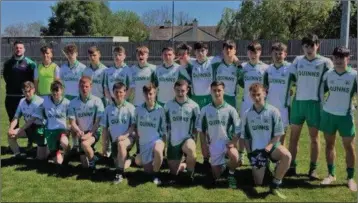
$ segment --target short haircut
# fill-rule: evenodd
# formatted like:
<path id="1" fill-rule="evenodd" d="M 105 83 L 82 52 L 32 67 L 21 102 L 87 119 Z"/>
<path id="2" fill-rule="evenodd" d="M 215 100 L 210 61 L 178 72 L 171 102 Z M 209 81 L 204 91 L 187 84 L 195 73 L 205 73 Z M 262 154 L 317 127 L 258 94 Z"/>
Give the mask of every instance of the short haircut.
<path id="1" fill-rule="evenodd" d="M 333 51 L 332 55 L 340 58 L 349 57 L 350 55 L 350 49 L 347 48 L 343 46 L 340 46 L 336 47 Z"/>
<path id="2" fill-rule="evenodd" d="M 212 90 L 213 87 L 223 86 L 221 87 L 225 88 L 225 84 L 221 81 L 213 81 L 210 86 Z"/>
<path id="3" fill-rule="evenodd" d="M 40 52 L 43 54 L 47 52 L 49 50 L 51 52 L 52 52 L 52 48 L 46 45 L 44 47 L 43 45 L 40 49 Z"/>
<path id="4" fill-rule="evenodd" d="M 149 92 L 154 89 L 155 91 L 157 89 L 155 85 L 153 83 L 149 83 L 149 84 L 143 86 L 142 91 L 143 89 L 143 93 L 147 94 Z"/>
<path id="5" fill-rule="evenodd" d="M 264 91 L 265 92 L 266 90 L 264 86 L 260 83 L 256 83 L 258 82 L 251 84 L 249 88 L 249 92 L 256 92 L 260 90 L 260 89 Z"/>
<path id="6" fill-rule="evenodd" d="M 55 91 L 59 91 L 57 90 L 62 89 L 63 91 L 64 87 L 64 86 L 62 82 L 58 80 L 55 80 L 55 81 L 51 83 L 51 88 L 50 86 L 51 92 Z"/>
<path id="7" fill-rule="evenodd" d="M 30 81 L 25 81 L 22 86 L 22 89 L 26 90 L 27 89 L 34 89 L 35 87 L 34 83 Z"/>
<path id="8" fill-rule="evenodd" d="M 301 45 L 306 45 L 304 44 L 311 46 L 315 45 L 314 44 L 318 45 L 319 43 L 319 39 L 317 35 L 311 33 L 307 35 L 308 36 L 303 37 L 301 41 Z"/>
<path id="9" fill-rule="evenodd" d="M 20 44 L 24 45 L 24 42 L 22 41 L 16 40 L 13 44 L 13 46 L 17 46 L 15 45 Z"/>
<path id="10" fill-rule="evenodd" d="M 113 50 L 114 54 L 115 52 L 120 53 L 126 54 L 125 53 L 125 48 L 122 46 L 116 46 Z"/>
<path id="11" fill-rule="evenodd" d="M 283 43 L 281 42 L 277 42 L 273 44 L 271 48 L 271 52 L 274 51 L 282 51 L 287 52 L 287 46 Z"/>
<path id="12" fill-rule="evenodd" d="M 69 54 L 78 53 L 78 50 L 76 45 L 74 44 L 69 44 L 65 46 L 63 50 L 66 54 Z"/>
<path id="13" fill-rule="evenodd" d="M 100 53 L 100 51 L 97 46 L 91 46 L 88 50 L 88 54 L 94 54 L 96 52 Z"/>
<path id="14" fill-rule="evenodd" d="M 88 76 L 82 76 L 79 81 L 79 84 L 82 84 L 88 82 L 92 85 L 92 78 Z"/>
<path id="15" fill-rule="evenodd" d="M 226 40 L 223 44 L 223 49 L 226 48 L 231 48 L 231 47 L 236 49 L 236 43 L 232 40 Z"/>
<path id="16" fill-rule="evenodd" d="M 145 54 L 145 53 L 149 54 L 149 50 L 148 47 L 144 46 L 140 46 L 136 48 L 136 53 L 139 54 L 137 53 L 141 54 Z"/>
<path id="17" fill-rule="evenodd" d="M 178 45 L 177 48 L 178 51 L 183 50 L 188 52 L 186 53 L 190 53 L 192 49 L 192 47 L 185 43 L 182 43 Z"/>
<path id="18" fill-rule="evenodd" d="M 174 85 L 174 89 L 176 87 L 185 86 L 189 87 L 189 84 L 186 80 L 180 79 L 176 81 Z"/>
<path id="19" fill-rule="evenodd" d="M 112 89 L 113 91 L 113 93 L 116 89 L 120 89 L 124 88 L 126 92 L 127 90 L 127 86 L 122 82 L 118 82 L 114 84 Z"/>
<path id="20" fill-rule="evenodd" d="M 165 47 L 163 48 L 161 53 L 164 53 L 166 51 L 170 51 L 174 52 L 174 49 L 171 47 Z"/>
<path id="21" fill-rule="evenodd" d="M 261 44 L 257 41 L 255 41 L 251 42 L 247 47 L 247 50 L 250 51 L 255 52 L 253 53 L 257 53 L 257 52 L 262 50 L 262 48 Z"/>
<path id="22" fill-rule="evenodd" d="M 194 50 L 198 50 L 203 49 L 203 48 L 208 50 L 208 45 L 206 43 L 200 42 L 196 42 L 194 45 Z"/>

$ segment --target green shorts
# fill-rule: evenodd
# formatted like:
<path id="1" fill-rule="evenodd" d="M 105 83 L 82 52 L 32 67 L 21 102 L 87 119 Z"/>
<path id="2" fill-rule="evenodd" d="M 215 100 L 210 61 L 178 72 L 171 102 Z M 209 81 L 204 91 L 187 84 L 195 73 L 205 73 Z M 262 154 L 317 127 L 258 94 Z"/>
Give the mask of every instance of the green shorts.
<path id="1" fill-rule="evenodd" d="M 225 102 L 232 106 L 236 109 L 237 105 L 237 103 L 236 96 L 234 96 L 224 95 L 224 98 Z"/>
<path id="2" fill-rule="evenodd" d="M 61 134 L 66 134 L 67 137 L 67 130 L 65 129 L 57 129 L 53 130 L 45 129 L 44 132 L 48 147 L 50 151 L 56 151 L 60 149 L 60 138 Z"/>
<path id="3" fill-rule="evenodd" d="M 321 131 L 330 135 L 335 135 L 338 129 L 340 136 L 345 137 L 354 137 L 355 135 L 355 126 L 354 122 L 353 115 L 340 116 L 334 115 L 323 110 L 322 109 L 321 114 L 320 129 Z"/>
<path id="4" fill-rule="evenodd" d="M 95 141 L 92 145 L 93 150 L 95 151 L 94 145 L 95 147 L 95 145 L 99 140 L 102 133 L 102 128 L 98 128 L 94 136 L 95 140 Z M 82 148 L 81 146 L 80 148 L 80 153 L 84 153 L 83 149 Z M 86 131 L 84 132 L 85 134 L 89 132 L 90 131 Z M 81 143 L 80 139 L 79 138 L 79 143 Z"/>
<path id="5" fill-rule="evenodd" d="M 45 146 L 46 144 L 46 140 L 44 134 L 44 126 L 40 125 L 32 124 L 30 127 L 25 130 L 27 137 L 32 140 L 35 141 L 38 146 Z"/>
<path id="6" fill-rule="evenodd" d="M 184 153 L 183 154 L 182 147 L 187 140 L 192 138 L 186 138 L 183 142 L 175 146 L 172 146 L 170 142 L 169 140 L 169 142 L 167 150 L 167 159 L 170 160 L 181 160 Z"/>
<path id="7" fill-rule="evenodd" d="M 68 95 L 64 95 L 66 96 L 64 97 L 70 101 L 77 97 L 77 96 Z"/>
<path id="8" fill-rule="evenodd" d="M 297 125 L 301 125 L 306 121 L 308 126 L 310 127 L 314 127 L 318 129 L 319 129 L 320 121 L 321 103 L 318 101 L 309 100 L 307 101 L 297 101 L 295 98 L 292 103 L 291 111 L 290 116 L 290 123 L 293 124 Z"/>
<path id="9" fill-rule="evenodd" d="M 192 95 L 191 99 L 199 105 L 200 109 L 201 109 L 208 104 L 212 102 L 212 98 L 211 95 L 200 96 Z"/>
<path id="10" fill-rule="evenodd" d="M 164 107 L 165 103 L 163 103 L 159 101 L 156 102 L 161 106 Z"/>

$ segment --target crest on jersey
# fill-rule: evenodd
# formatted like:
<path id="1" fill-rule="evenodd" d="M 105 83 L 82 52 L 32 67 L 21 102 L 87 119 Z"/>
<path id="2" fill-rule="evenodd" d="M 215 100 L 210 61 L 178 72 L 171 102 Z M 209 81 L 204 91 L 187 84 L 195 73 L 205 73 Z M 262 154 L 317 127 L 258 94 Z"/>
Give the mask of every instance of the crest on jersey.
<path id="1" fill-rule="evenodd" d="M 144 117 L 142 116 L 140 116 L 140 119 L 144 119 Z"/>
<path id="2" fill-rule="evenodd" d="M 232 75 L 235 76 L 235 72 L 231 72 Z"/>
<path id="3" fill-rule="evenodd" d="M 190 112 L 188 110 L 184 110 L 184 114 L 189 115 L 190 115 Z"/>
<path id="4" fill-rule="evenodd" d="M 254 123 L 255 121 L 253 119 L 249 122 Z"/>
<path id="5" fill-rule="evenodd" d="M 174 110 L 173 109 L 172 114 L 176 114 L 178 112 Z"/>
<path id="6" fill-rule="evenodd" d="M 281 73 L 281 76 L 284 77 L 287 75 L 285 73 Z"/>
<path id="7" fill-rule="evenodd" d="M 346 85 L 350 85 L 350 81 L 346 80 L 345 83 Z"/>
<path id="8" fill-rule="evenodd" d="M 324 64 L 321 64 L 314 67 L 316 68 L 314 69 L 319 70 L 317 69 L 323 68 Z"/>
<path id="9" fill-rule="evenodd" d="M 329 82 L 330 84 L 334 84 L 334 80 L 330 80 Z"/>
<path id="10" fill-rule="evenodd" d="M 208 116 L 209 118 L 213 118 L 215 116 L 213 114 L 209 114 Z"/>
<path id="11" fill-rule="evenodd" d="M 268 118 L 264 118 L 264 123 L 268 123 L 269 122 Z"/>
<path id="12" fill-rule="evenodd" d="M 225 120 L 223 121 L 227 120 L 227 115 L 226 117 L 225 115 L 221 117 L 221 120 Z"/>
<path id="13" fill-rule="evenodd" d="M 305 67 L 301 64 L 301 66 L 300 64 L 298 68 L 301 69 Z"/>
<path id="14" fill-rule="evenodd" d="M 154 117 L 153 120 L 154 121 L 156 121 L 158 119 Z"/>

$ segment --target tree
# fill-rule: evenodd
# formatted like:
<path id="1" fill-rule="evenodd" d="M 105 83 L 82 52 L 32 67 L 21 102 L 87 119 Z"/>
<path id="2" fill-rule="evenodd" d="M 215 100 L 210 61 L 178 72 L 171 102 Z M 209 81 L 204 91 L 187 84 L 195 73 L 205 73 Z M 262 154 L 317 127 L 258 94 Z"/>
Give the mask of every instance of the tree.
<path id="1" fill-rule="evenodd" d="M 192 22 L 193 20 L 194 19 L 190 17 L 188 13 L 181 11 L 175 14 L 175 19 L 176 25 L 182 26 L 186 24 L 184 23 Z"/>
<path id="2" fill-rule="evenodd" d="M 42 25 L 43 27 L 43 23 L 40 21 L 35 21 L 37 22 L 23 23 L 19 23 L 7 26 L 4 30 L 4 32 L 3 36 L 17 37 L 24 36 L 32 37 L 36 36 L 40 36 L 41 30 Z"/>
<path id="3" fill-rule="evenodd" d="M 161 8 L 157 9 L 151 9 L 147 11 L 142 14 L 141 19 L 144 24 L 148 26 L 159 26 L 164 25 L 165 21 L 173 19 L 172 18 L 172 13 L 171 9 L 167 6 L 162 6 Z M 186 23 L 188 24 L 189 22 L 193 21 L 193 17 L 190 17 L 189 13 L 183 11 L 179 11 L 179 12 L 174 14 L 175 24 L 175 25 L 182 26 Z"/>

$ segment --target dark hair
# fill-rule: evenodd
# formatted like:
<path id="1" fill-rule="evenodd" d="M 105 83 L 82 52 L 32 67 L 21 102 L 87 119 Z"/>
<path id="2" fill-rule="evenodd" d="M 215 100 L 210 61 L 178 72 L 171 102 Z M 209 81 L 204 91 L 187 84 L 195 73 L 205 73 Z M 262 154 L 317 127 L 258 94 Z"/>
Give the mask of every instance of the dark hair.
<path id="1" fill-rule="evenodd" d="M 314 44 L 318 45 L 319 43 L 319 39 L 317 35 L 311 33 L 307 35 L 308 36 L 303 37 L 301 41 L 301 45 L 306 45 L 304 44 L 311 46 L 316 45 Z"/>
<path id="2" fill-rule="evenodd" d="M 192 47 L 185 43 L 182 43 L 177 46 L 177 51 L 182 50 L 187 51 L 188 55 L 191 51 L 192 49 Z"/>
<path id="3" fill-rule="evenodd" d="M 35 86 L 33 82 L 29 81 L 25 81 L 22 86 L 22 89 L 31 89 L 35 88 Z"/>
<path id="4" fill-rule="evenodd" d="M 287 52 L 287 46 L 283 43 L 281 42 L 277 42 L 273 44 L 271 48 L 271 52 L 274 51 L 282 51 Z"/>
<path id="5" fill-rule="evenodd" d="M 14 42 L 13 45 L 14 46 L 18 45 L 16 44 L 20 44 L 24 45 L 24 43 L 25 42 L 21 41 L 18 40 Z"/>
<path id="6" fill-rule="evenodd" d="M 196 42 L 194 45 L 194 50 L 199 50 L 205 48 L 203 49 L 208 49 L 208 45 L 206 43 L 200 42 Z"/>
<path id="7" fill-rule="evenodd" d="M 74 44 L 69 44 L 65 46 L 63 50 L 64 50 L 65 53 L 68 54 L 78 53 L 78 50 L 76 45 Z"/>
<path id="8" fill-rule="evenodd" d="M 227 48 L 231 47 L 236 49 L 236 43 L 232 40 L 226 40 L 223 44 L 223 49 L 227 47 Z"/>
<path id="9" fill-rule="evenodd" d="M 174 85 L 174 88 L 178 86 L 180 87 L 181 86 L 185 86 L 189 87 L 189 84 L 186 80 L 180 79 L 176 81 Z"/>
<path id="10" fill-rule="evenodd" d="M 46 54 L 47 50 L 50 50 L 52 53 L 52 48 L 46 45 L 44 47 L 43 45 L 40 49 L 40 52 L 44 54 L 45 52 Z"/>
<path id="11" fill-rule="evenodd" d="M 80 84 L 88 82 L 91 84 L 92 84 L 92 78 L 88 76 L 82 76 L 79 81 L 79 85 Z"/>
<path id="12" fill-rule="evenodd" d="M 64 88 L 63 83 L 61 81 L 57 80 L 55 80 L 55 81 L 51 83 L 51 88 L 50 86 L 51 92 L 54 91 L 59 91 L 57 90 L 61 89 L 63 90 Z"/>
<path id="13" fill-rule="evenodd" d="M 94 54 L 96 52 L 100 53 L 100 51 L 97 46 L 91 46 L 88 50 L 88 54 Z"/>
<path id="14" fill-rule="evenodd" d="M 266 90 L 264 86 L 260 83 L 256 83 L 258 82 L 251 84 L 249 88 L 249 92 L 256 92 L 260 89 L 262 89 L 264 92 Z"/>
<path id="15" fill-rule="evenodd" d="M 113 91 L 113 93 L 116 89 L 120 89 L 124 88 L 126 92 L 127 90 L 127 86 L 122 82 L 118 82 L 114 84 L 112 89 Z"/>
<path id="16" fill-rule="evenodd" d="M 143 93 L 147 94 L 149 92 L 153 89 L 156 90 L 156 86 L 152 83 L 149 83 L 149 84 L 143 86 L 142 91 L 143 89 Z"/>
<path id="17" fill-rule="evenodd" d="M 124 53 L 125 55 L 125 48 L 122 46 L 116 46 L 113 51 L 114 52 L 120 53 Z"/>
<path id="18" fill-rule="evenodd" d="M 165 47 L 163 48 L 161 53 L 164 53 L 166 51 L 173 51 L 174 53 L 174 49 L 171 47 Z"/>
<path id="19" fill-rule="evenodd" d="M 262 48 L 261 44 L 257 41 L 255 41 L 251 42 L 247 47 L 247 50 L 250 51 L 254 52 L 255 53 L 262 50 Z"/>
<path id="20" fill-rule="evenodd" d="M 225 88 L 225 86 L 224 82 L 220 81 L 213 81 L 210 86 L 211 88 L 220 86 L 224 86 L 222 87 Z"/>
<path id="21" fill-rule="evenodd" d="M 340 46 L 336 47 L 333 51 L 332 55 L 338 57 L 342 58 L 347 57 L 351 56 L 350 55 L 350 49 L 347 48 L 343 46 Z"/>

